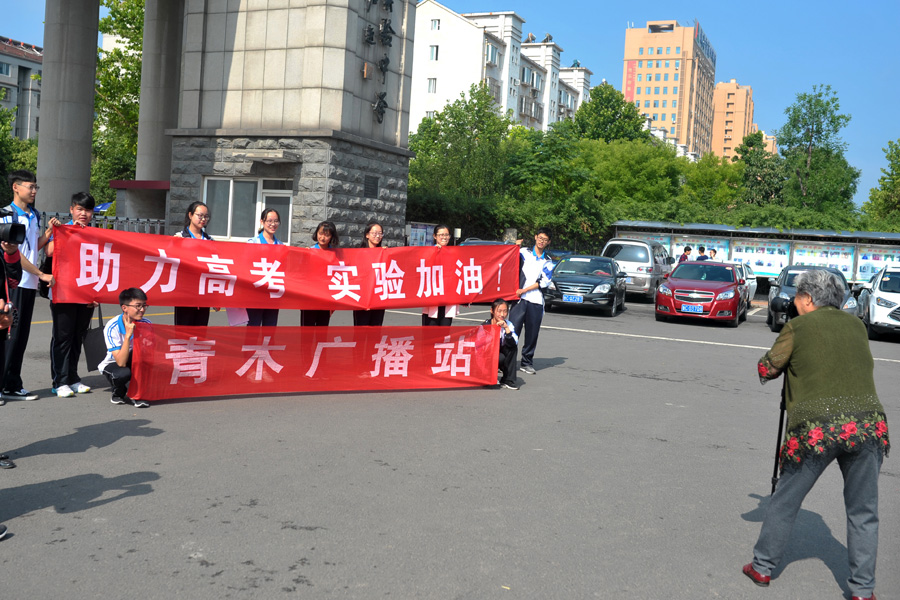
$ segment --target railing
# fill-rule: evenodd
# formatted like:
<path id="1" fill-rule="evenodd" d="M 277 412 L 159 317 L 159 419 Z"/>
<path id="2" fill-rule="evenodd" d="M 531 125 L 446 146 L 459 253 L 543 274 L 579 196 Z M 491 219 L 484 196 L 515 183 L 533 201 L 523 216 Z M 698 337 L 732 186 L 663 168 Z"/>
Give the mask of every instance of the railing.
<path id="1" fill-rule="evenodd" d="M 99 215 L 95 214 L 92 219 L 91 225 L 99 228 L 141 233 L 166 234 L 166 227 L 165 220 L 161 219 L 149 219 L 133 218 Z M 71 218 L 68 213 L 49 213 L 44 213 L 43 222 L 45 225 L 51 218 L 56 217 L 63 223 L 67 223 Z"/>

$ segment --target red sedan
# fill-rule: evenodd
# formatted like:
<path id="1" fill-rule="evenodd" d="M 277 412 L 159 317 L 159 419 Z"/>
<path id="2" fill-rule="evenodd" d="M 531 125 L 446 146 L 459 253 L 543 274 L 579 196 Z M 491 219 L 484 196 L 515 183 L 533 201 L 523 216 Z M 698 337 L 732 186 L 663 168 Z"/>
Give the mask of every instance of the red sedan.
<path id="1" fill-rule="evenodd" d="M 744 298 L 743 288 L 746 284 L 731 264 L 708 261 L 686 261 L 679 264 L 657 289 L 655 313 L 657 321 L 666 320 L 670 317 L 687 317 L 708 319 L 726 322 L 730 327 L 737 327 L 747 316 L 748 306 Z"/>

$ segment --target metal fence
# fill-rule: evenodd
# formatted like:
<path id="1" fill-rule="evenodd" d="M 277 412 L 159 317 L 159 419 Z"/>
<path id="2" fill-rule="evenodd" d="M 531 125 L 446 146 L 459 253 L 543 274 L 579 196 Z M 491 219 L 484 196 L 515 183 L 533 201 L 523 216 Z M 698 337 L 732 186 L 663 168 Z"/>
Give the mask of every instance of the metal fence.
<path id="1" fill-rule="evenodd" d="M 91 225 L 98 228 L 141 233 L 166 234 L 166 229 L 165 220 L 161 219 L 150 219 L 130 218 L 100 215 L 94 214 Z M 63 223 L 67 223 L 71 218 L 69 213 L 49 213 L 44 213 L 44 223 L 48 222 L 51 218 L 56 217 Z"/>

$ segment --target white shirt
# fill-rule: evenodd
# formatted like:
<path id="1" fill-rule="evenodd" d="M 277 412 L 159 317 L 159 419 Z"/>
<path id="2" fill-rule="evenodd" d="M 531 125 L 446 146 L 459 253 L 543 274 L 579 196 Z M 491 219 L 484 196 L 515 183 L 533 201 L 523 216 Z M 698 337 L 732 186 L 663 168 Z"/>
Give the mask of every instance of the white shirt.
<path id="1" fill-rule="evenodd" d="M 19 250 L 33 265 L 38 266 L 38 257 L 39 253 L 38 242 L 41 226 L 40 222 L 41 214 L 36 210 L 32 208 L 29 213 L 24 212 L 14 202 L 8 206 L 16 215 L 3 217 L 0 222 L 5 223 L 18 223 L 26 226 L 26 236 L 24 242 L 19 245 Z M 19 288 L 36 290 L 39 282 L 38 277 L 28 272 L 23 268 Z"/>
<path id="2" fill-rule="evenodd" d="M 107 353 L 103 360 L 98 364 L 98 370 L 102 371 L 104 367 L 110 364 L 116 364 L 112 352 L 121 349 L 123 341 L 125 338 L 125 328 L 123 318 L 123 314 L 119 314 L 116 318 L 110 319 L 104 327 L 104 337 L 107 349 Z M 134 322 L 151 323 L 147 318 L 142 318 Z M 129 342 L 129 348 L 133 348 L 133 337 Z"/>
<path id="3" fill-rule="evenodd" d="M 553 264 L 545 250 L 539 258 L 534 249 L 520 248 L 521 264 L 521 269 L 525 277 L 523 288 L 538 283 L 540 288 L 531 290 L 522 295 L 521 299 L 531 303 L 543 305 L 543 296 L 541 289 L 549 286 Z"/>

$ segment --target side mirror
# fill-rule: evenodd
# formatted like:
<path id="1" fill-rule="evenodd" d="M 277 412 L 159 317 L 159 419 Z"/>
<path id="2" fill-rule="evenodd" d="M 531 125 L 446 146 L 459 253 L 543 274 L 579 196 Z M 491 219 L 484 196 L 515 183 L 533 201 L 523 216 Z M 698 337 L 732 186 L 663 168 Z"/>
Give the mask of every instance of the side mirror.
<path id="1" fill-rule="evenodd" d="M 872 285 L 871 282 L 865 282 L 859 285 L 859 289 L 863 289 L 870 290 L 872 289 Z"/>
<path id="2" fill-rule="evenodd" d="M 746 280 L 742 278 L 738 281 L 739 286 L 740 285 L 746 285 Z"/>
<path id="3" fill-rule="evenodd" d="M 669 256 L 666 260 L 666 264 L 671 265 L 676 263 L 674 262 L 676 262 L 674 257 Z"/>
<path id="4" fill-rule="evenodd" d="M 770 277 L 768 278 L 768 282 L 770 285 L 774 285 L 776 282 L 776 278 Z"/>
<path id="5" fill-rule="evenodd" d="M 624 272 L 617 272 L 614 277 L 618 279 L 619 278 L 623 278 L 627 277 L 627 274 Z"/>
<path id="6" fill-rule="evenodd" d="M 663 276 L 663 278 L 667 280 L 669 277 L 670 273 L 665 273 Z"/>

